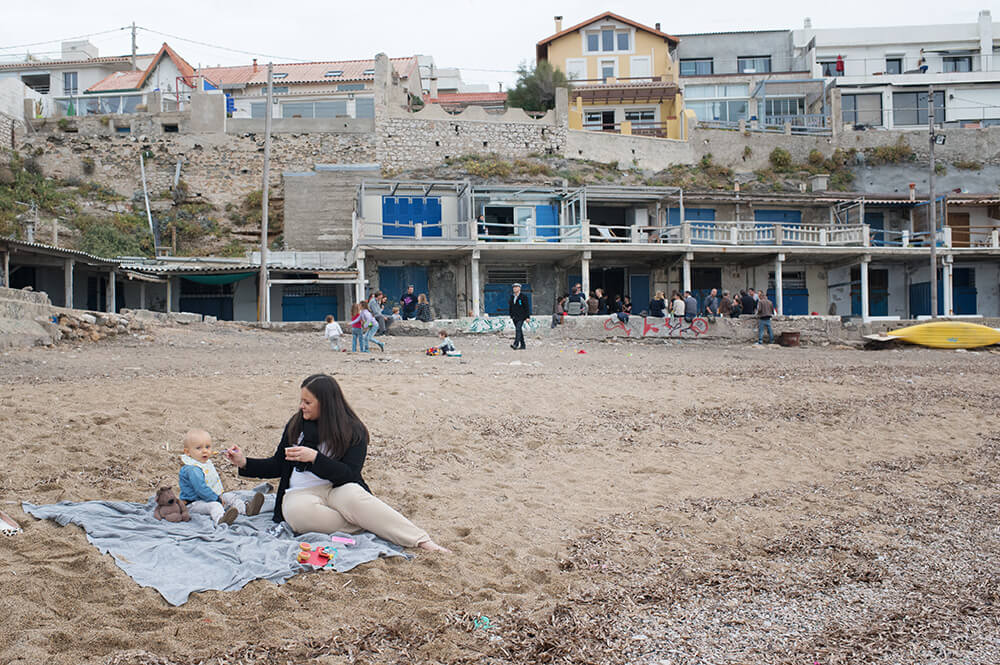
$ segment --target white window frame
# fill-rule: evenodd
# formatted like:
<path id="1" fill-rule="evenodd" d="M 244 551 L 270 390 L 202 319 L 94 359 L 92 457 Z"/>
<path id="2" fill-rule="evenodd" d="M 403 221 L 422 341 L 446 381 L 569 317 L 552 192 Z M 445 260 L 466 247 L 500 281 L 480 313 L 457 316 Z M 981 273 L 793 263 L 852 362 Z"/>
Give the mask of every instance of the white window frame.
<path id="1" fill-rule="evenodd" d="M 75 71 L 70 72 L 63 72 L 63 94 L 69 96 L 75 96 L 79 94 L 79 72 Z M 73 76 L 74 86 L 71 88 L 67 89 L 66 84 L 67 76 L 71 75 Z"/>
<path id="2" fill-rule="evenodd" d="M 619 62 L 617 57 L 603 57 L 598 59 L 598 65 L 597 78 L 603 81 L 605 80 L 604 71 L 604 65 L 608 62 L 613 63 L 613 72 L 612 77 L 617 79 L 619 74 Z"/>
<path id="3" fill-rule="evenodd" d="M 635 53 L 636 33 L 636 29 L 613 24 L 612 25 L 592 26 L 581 30 L 581 52 L 588 55 L 593 55 L 630 54 Z M 603 50 L 603 46 L 602 31 L 611 30 L 614 34 L 612 50 Z M 628 33 L 629 37 L 629 48 L 625 50 L 618 49 L 618 37 L 619 33 Z M 589 50 L 588 43 L 588 35 L 593 35 L 596 34 L 598 39 L 598 50 Z"/>
<path id="4" fill-rule="evenodd" d="M 640 78 L 648 81 L 652 81 L 652 57 L 648 55 L 642 56 L 630 56 L 629 61 L 629 78 Z M 645 63 L 646 74 L 635 74 L 635 64 L 638 62 Z"/>
<path id="5" fill-rule="evenodd" d="M 587 62 L 587 58 L 568 58 L 566 61 L 566 76 L 571 80 L 584 80 L 588 79 Z M 582 75 L 574 78 L 572 75 L 575 65 L 582 65 Z"/>

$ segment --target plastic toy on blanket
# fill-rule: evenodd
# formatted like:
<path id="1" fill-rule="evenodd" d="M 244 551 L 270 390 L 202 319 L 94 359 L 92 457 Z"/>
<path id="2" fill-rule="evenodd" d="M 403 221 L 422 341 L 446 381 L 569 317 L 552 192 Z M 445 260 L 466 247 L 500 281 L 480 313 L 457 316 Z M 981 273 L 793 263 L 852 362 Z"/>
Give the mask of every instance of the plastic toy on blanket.
<path id="1" fill-rule="evenodd" d="M 331 546 L 322 547 L 318 546 L 314 547 L 309 543 L 301 543 L 299 552 L 297 556 L 297 561 L 301 563 L 308 564 L 318 568 L 333 568 L 333 560 L 336 556 L 336 549 Z"/>

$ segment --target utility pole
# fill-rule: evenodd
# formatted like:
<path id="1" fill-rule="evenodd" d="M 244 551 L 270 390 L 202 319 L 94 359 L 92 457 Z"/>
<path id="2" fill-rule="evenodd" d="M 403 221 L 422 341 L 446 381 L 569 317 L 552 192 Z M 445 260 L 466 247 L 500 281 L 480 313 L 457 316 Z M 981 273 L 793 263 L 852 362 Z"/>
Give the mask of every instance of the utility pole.
<path id="1" fill-rule="evenodd" d="M 258 321 L 269 321 L 267 253 L 268 247 L 268 228 L 269 166 L 271 143 L 271 120 L 273 97 L 273 63 L 268 63 L 267 76 L 267 89 L 265 115 L 265 137 L 262 192 L 262 209 L 260 263 Z"/>
<path id="2" fill-rule="evenodd" d="M 134 20 L 131 25 L 131 66 L 133 71 L 137 69 L 136 56 L 137 52 L 136 33 L 136 26 Z"/>
<path id="3" fill-rule="evenodd" d="M 934 124 L 935 120 L 934 97 L 934 89 L 932 85 L 928 88 L 929 152 L 929 206 L 931 238 L 930 263 L 930 290 L 931 318 L 935 320 L 938 316 L 937 269 L 937 225 L 935 183 L 935 148 L 936 140 Z"/>

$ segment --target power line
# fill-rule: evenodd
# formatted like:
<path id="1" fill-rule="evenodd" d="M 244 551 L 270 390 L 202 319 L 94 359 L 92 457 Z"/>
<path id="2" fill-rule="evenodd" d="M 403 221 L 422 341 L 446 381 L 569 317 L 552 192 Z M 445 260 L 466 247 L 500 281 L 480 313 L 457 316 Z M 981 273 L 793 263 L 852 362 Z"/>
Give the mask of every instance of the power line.
<path id="1" fill-rule="evenodd" d="M 293 58 L 243 50 L 231 48 L 205 42 L 203 42 L 165 33 L 139 26 L 136 29 L 180 41 L 187 42 L 210 48 L 246 55 L 255 56 L 259 56 L 276 60 L 283 60 L 297 62 L 312 62 L 311 60 L 298 58 Z"/>
<path id="2" fill-rule="evenodd" d="M 118 32 L 129 28 L 124 27 L 115 29 L 71 37 L 60 39 L 55 39 L 32 43 L 7 46 L 0 46 L 0 50 L 7 50 L 17 48 L 25 48 L 33 46 L 49 44 L 65 41 L 69 41 L 87 38 L 100 35 L 109 34 L 114 32 Z"/>

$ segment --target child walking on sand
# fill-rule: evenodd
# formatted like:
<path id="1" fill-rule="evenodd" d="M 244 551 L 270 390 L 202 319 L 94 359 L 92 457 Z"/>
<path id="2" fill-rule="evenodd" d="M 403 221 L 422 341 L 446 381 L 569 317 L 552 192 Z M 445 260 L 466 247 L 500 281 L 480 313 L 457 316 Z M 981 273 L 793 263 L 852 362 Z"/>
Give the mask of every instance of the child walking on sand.
<path id="1" fill-rule="evenodd" d="M 196 514 L 208 514 L 215 524 L 232 524 L 239 514 L 252 516 L 258 514 L 264 501 L 264 495 L 258 491 L 249 503 L 240 500 L 234 492 L 224 492 L 220 477 L 210 458 L 213 454 L 211 437 L 207 431 L 193 428 L 184 436 L 184 452 L 181 456 L 182 466 L 179 473 L 180 499 L 186 502 L 190 512 Z"/>
<path id="2" fill-rule="evenodd" d="M 324 335 L 329 342 L 331 350 L 336 351 L 340 351 L 340 338 L 344 332 L 331 314 L 326 317 L 326 323 Z"/>

